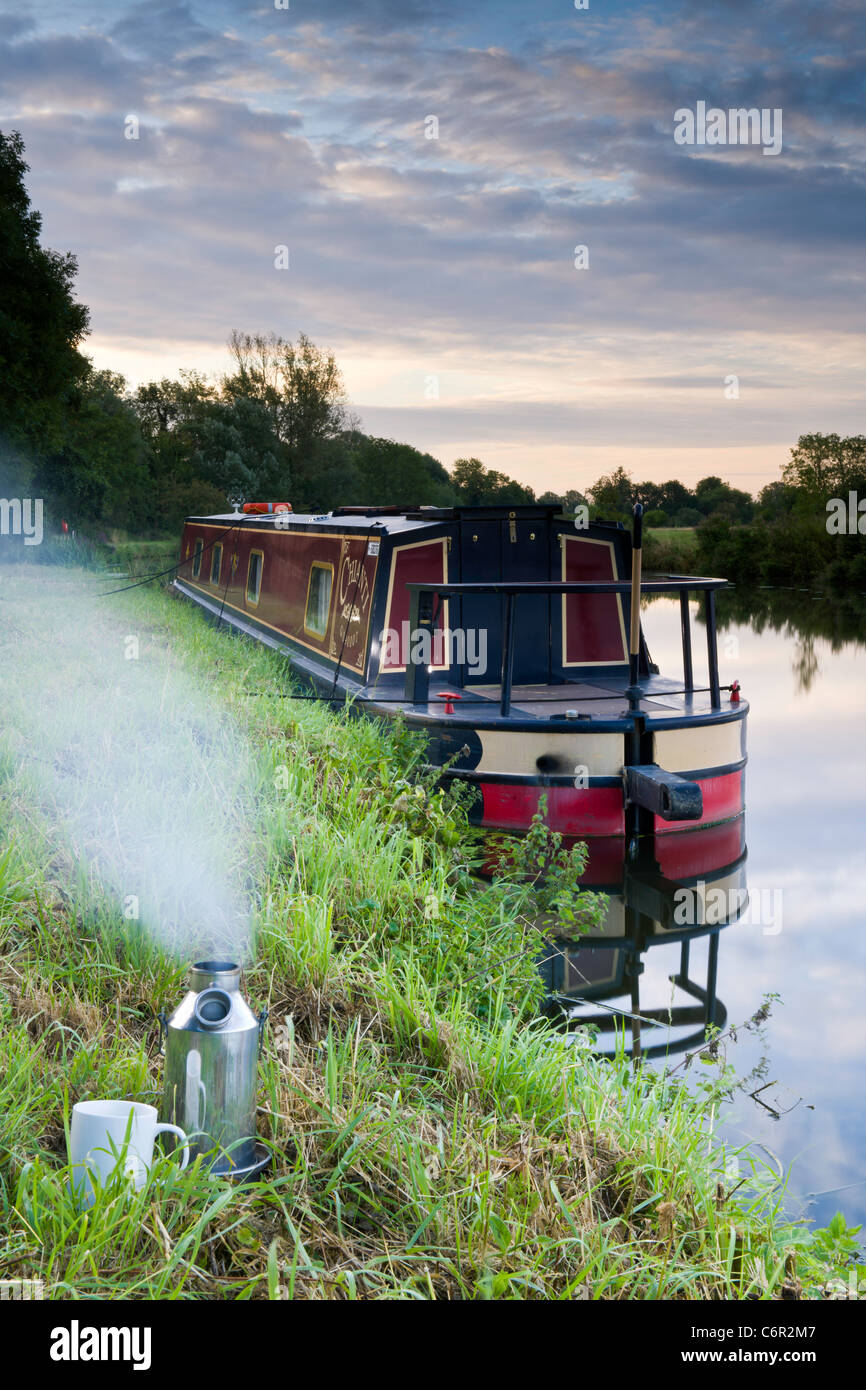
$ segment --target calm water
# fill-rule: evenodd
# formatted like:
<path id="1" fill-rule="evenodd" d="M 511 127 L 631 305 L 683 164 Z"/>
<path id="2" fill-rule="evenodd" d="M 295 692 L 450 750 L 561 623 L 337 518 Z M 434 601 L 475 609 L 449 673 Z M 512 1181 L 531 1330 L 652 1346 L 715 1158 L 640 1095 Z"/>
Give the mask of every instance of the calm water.
<path id="1" fill-rule="evenodd" d="M 750 704 L 745 831 L 748 850 L 746 877 L 751 899 L 760 891 L 782 911 L 776 923 L 733 922 L 718 934 L 717 991 L 732 1025 L 750 1018 L 768 992 L 780 995 L 761 1038 L 743 1032 L 727 1054 L 741 1077 L 766 1055 L 771 1086 L 761 1096 L 781 1116 L 777 1120 L 751 1098 L 737 1096 L 723 1128 L 726 1139 L 762 1145 L 789 1172 L 790 1209 L 825 1223 L 840 1209 L 851 1223 L 866 1222 L 866 853 L 864 718 L 866 703 L 866 609 L 843 608 L 795 591 L 731 595 L 720 609 L 720 668 L 723 684 L 737 677 Z M 644 953 L 639 1011 L 690 1002 L 669 980 L 679 965 L 679 946 L 666 942 Z M 665 599 L 647 607 L 643 621 L 652 656 L 664 674 L 677 674 L 681 667 L 678 606 Z M 709 943 L 705 936 L 690 946 L 690 977 L 705 984 Z M 675 1043 L 695 1028 L 644 1029 L 644 1044 Z M 693 637 L 696 653 L 705 636 L 693 605 Z M 630 997 L 610 995 L 610 1003 L 629 1009 Z"/>

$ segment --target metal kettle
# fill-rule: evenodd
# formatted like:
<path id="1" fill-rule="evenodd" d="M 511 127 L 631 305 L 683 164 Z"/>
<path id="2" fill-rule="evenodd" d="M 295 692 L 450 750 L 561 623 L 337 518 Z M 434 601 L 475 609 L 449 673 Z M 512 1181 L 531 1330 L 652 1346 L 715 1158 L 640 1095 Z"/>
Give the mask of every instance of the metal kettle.
<path id="1" fill-rule="evenodd" d="M 166 1121 L 180 1126 L 188 1134 L 193 1158 L 200 1153 L 215 1175 L 243 1178 L 253 1176 L 269 1163 L 268 1151 L 256 1143 L 257 1067 L 267 1010 L 256 1017 L 240 992 L 240 964 L 223 960 L 196 961 L 190 972 L 190 990 L 170 1017 L 160 1014 L 165 1049 L 164 1086 L 160 1115 Z"/>

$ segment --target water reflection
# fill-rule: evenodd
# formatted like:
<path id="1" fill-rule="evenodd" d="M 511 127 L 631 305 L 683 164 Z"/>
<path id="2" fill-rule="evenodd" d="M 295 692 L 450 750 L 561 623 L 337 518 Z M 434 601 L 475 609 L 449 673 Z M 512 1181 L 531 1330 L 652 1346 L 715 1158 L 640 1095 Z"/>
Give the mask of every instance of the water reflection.
<path id="1" fill-rule="evenodd" d="M 610 1051 L 619 1035 L 633 1059 L 669 1056 L 703 1045 L 707 1026 L 724 1027 L 728 1012 L 717 991 L 719 949 L 724 931 L 742 918 L 747 908 L 745 816 L 724 825 L 664 835 L 642 841 L 634 857 L 626 856 L 622 841 L 590 841 L 590 858 L 583 884 L 609 896 L 609 907 L 601 930 L 576 938 L 550 938 L 539 965 L 547 988 L 546 1012 L 568 1030 L 591 1025 L 597 1032 L 597 1051 Z M 679 948 L 677 970 L 668 976 L 667 998 L 654 998 L 642 988 L 647 954 L 663 946 Z M 697 961 L 692 951 L 693 943 L 706 937 L 705 960 Z M 616 999 L 622 1001 L 615 1007 L 604 1002 Z"/>
<path id="2" fill-rule="evenodd" d="M 777 636 L 790 644 L 792 669 L 797 693 L 808 693 L 822 673 L 817 643 L 827 642 L 831 654 L 838 654 L 851 647 L 866 649 L 866 594 L 855 592 L 832 594 L 787 587 L 743 587 L 733 584 L 731 588 L 717 593 L 717 628 L 720 638 L 720 653 L 724 655 L 723 633 L 735 629 L 746 630 L 756 637 Z M 650 595 L 642 600 L 642 608 L 663 607 L 671 602 L 663 595 Z M 693 620 L 705 623 L 703 598 L 693 602 Z"/>
<path id="3" fill-rule="evenodd" d="M 847 645 L 866 647 L 866 596 L 856 593 L 834 596 L 804 590 L 772 588 L 744 589 L 737 587 L 718 595 L 718 629 L 721 634 L 726 628 L 746 625 L 757 636 L 775 634 L 791 641 L 791 662 L 797 693 L 808 693 L 822 672 L 816 643 L 826 640 L 832 653 L 840 653 Z"/>
<path id="4" fill-rule="evenodd" d="M 720 673 L 723 684 L 737 677 L 750 704 L 746 784 L 750 907 L 717 933 L 716 996 L 735 1026 L 751 1017 L 769 994 L 778 996 L 761 1036 L 740 1030 L 729 1059 L 739 1077 L 748 1077 L 766 1056 L 775 1090 L 761 1093 L 771 1112 L 738 1091 L 724 1114 L 719 1134 L 731 1143 L 755 1145 L 789 1176 L 788 1201 L 793 1215 L 803 1211 L 823 1225 L 841 1208 L 850 1224 L 866 1223 L 866 966 L 866 838 L 863 834 L 866 778 L 863 711 L 866 682 L 866 597 L 735 589 L 718 595 Z M 681 947 L 666 934 L 663 918 L 649 913 L 645 950 L 637 952 L 641 1011 L 699 1003 L 670 981 L 679 973 Z M 679 604 L 664 597 L 647 606 L 644 621 L 652 657 L 664 672 L 677 672 L 681 656 Z M 551 997 L 556 1016 L 572 1028 L 578 1012 L 630 1011 L 630 993 L 585 995 L 576 976 L 558 977 L 570 981 L 564 1009 Z M 688 978 L 705 990 L 710 933 L 690 940 Z M 589 886 L 610 887 L 623 901 L 627 870 L 620 852 Z M 648 1048 L 670 1036 L 670 1052 L 689 1027 L 667 1029 L 644 1024 L 641 1040 Z M 662 845 L 664 877 L 679 881 L 672 844 Z M 755 914 L 768 897 L 782 901 L 770 924 Z M 736 862 L 736 847 L 716 860 L 716 869 Z M 592 974 L 580 964 L 584 943 L 576 943 L 576 964 L 585 976 Z M 622 930 L 622 938 L 640 944 L 640 933 Z M 610 1049 L 611 1033 L 599 1037 L 599 1046 Z M 630 1040 L 631 1019 L 620 1019 Z M 667 838 L 688 842 L 692 832 Z M 613 936 L 597 945 L 617 946 Z"/>

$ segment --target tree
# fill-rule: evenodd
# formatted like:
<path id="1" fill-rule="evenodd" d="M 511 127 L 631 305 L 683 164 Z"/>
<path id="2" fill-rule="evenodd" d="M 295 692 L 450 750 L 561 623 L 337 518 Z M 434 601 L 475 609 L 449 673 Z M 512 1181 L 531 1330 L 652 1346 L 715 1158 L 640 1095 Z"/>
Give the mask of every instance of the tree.
<path id="1" fill-rule="evenodd" d="M 660 497 L 659 504 L 671 518 L 681 509 L 694 506 L 694 493 L 678 480 L 670 480 L 660 485 Z"/>
<path id="2" fill-rule="evenodd" d="M 290 499 L 296 511 L 326 512 L 342 505 L 360 505 L 374 503 L 375 495 L 361 479 L 358 466 L 358 455 L 367 438 L 359 431 L 348 430 L 338 435 L 320 440 L 315 444 L 312 454 L 305 459 L 299 476 L 294 480 Z"/>
<path id="3" fill-rule="evenodd" d="M 767 520 L 777 520 L 789 514 L 794 508 L 798 496 L 797 488 L 790 484 L 782 481 L 774 481 L 760 490 L 757 500 L 757 509 L 760 516 Z"/>
<path id="4" fill-rule="evenodd" d="M 533 489 L 520 483 L 497 470 L 488 470 L 487 474 L 486 489 L 487 494 L 485 501 L 492 503 L 505 504 L 528 504 L 535 501 L 535 494 Z"/>
<path id="5" fill-rule="evenodd" d="M 612 520 L 621 520 L 630 519 L 636 490 L 628 472 L 620 466 L 610 474 L 602 476 L 588 490 L 588 496 L 592 504 L 595 515 Z"/>
<path id="6" fill-rule="evenodd" d="M 487 471 L 482 462 L 476 458 L 455 460 L 451 476 L 459 502 L 464 505 L 480 505 L 484 500 L 485 486 Z"/>
<path id="7" fill-rule="evenodd" d="M 0 280 L 3 288 L 0 303 L 0 437 L 6 457 L 6 472 L 16 471 L 19 486 L 26 487 L 34 456 L 46 448 L 58 448 L 63 431 L 65 412 L 71 395 L 88 373 L 88 361 L 76 350 L 88 327 L 88 309 L 72 297 L 77 264 L 73 255 L 47 250 L 40 245 L 41 215 L 31 207 L 24 181 L 28 168 L 20 133 L 0 134 Z"/>
<path id="8" fill-rule="evenodd" d="M 275 437 L 271 415 L 265 403 L 257 399 L 237 397 L 205 402 L 191 428 L 196 445 L 190 461 L 194 473 L 232 500 L 241 501 L 255 497 L 285 500 L 275 494 L 288 494 L 290 475 L 279 440 Z"/>
<path id="9" fill-rule="evenodd" d="M 754 512 L 754 503 L 749 493 L 734 488 L 717 476 L 711 475 L 699 481 L 694 490 L 694 506 L 704 515 L 723 515 L 741 523 L 749 522 Z"/>
<path id="10" fill-rule="evenodd" d="M 218 398 L 217 390 L 199 373 L 181 369 L 178 380 L 164 379 L 139 386 L 132 400 L 145 439 L 152 445 L 170 435 L 180 440 L 185 429 L 198 418 L 204 405 Z"/>
<path id="11" fill-rule="evenodd" d="M 832 497 L 845 497 L 850 490 L 866 493 L 866 436 L 841 437 L 837 434 L 814 433 L 800 437 L 788 463 L 783 468 L 783 482 L 800 489 L 811 498 L 817 498 L 823 501 Z"/>
<path id="12" fill-rule="evenodd" d="M 525 504 L 536 501 L 534 491 L 496 470 L 488 470 L 478 458 L 456 460 L 452 470 L 451 478 L 459 505 Z"/>
<path id="13" fill-rule="evenodd" d="M 69 396 L 62 439 L 56 448 L 47 450 L 36 465 L 33 482 L 36 492 L 49 499 L 52 511 L 77 523 L 131 524 L 140 523 L 146 510 L 148 474 L 146 448 L 136 415 L 125 394 L 126 384 L 122 376 L 107 370 L 92 372 Z"/>
<path id="14" fill-rule="evenodd" d="M 166 378 L 139 386 L 131 399 L 146 446 L 149 477 L 146 523 L 157 530 L 176 531 L 186 515 L 226 510 L 227 496 L 199 477 L 192 461 L 199 446 L 201 421 L 207 405 L 219 398 L 216 389 L 195 372 L 181 371 L 178 381 Z"/>
<path id="15" fill-rule="evenodd" d="M 634 490 L 634 500 L 642 503 L 645 518 L 648 513 L 660 510 L 664 511 L 664 503 L 663 485 L 650 482 L 635 483 Z M 659 525 L 665 525 L 662 521 Z"/>
<path id="16" fill-rule="evenodd" d="M 455 493 L 453 482 L 446 469 L 432 456 L 416 449 L 411 445 L 381 438 L 361 436 L 361 444 L 355 454 L 355 464 L 364 502 L 394 502 L 412 505 L 434 505 L 447 506 L 453 504 Z"/>
<path id="17" fill-rule="evenodd" d="M 229 348 L 236 367 L 235 374 L 223 379 L 223 395 L 251 397 L 260 401 L 271 414 L 277 436 L 286 446 L 291 461 L 303 460 L 322 439 L 335 437 L 351 425 L 341 371 L 332 352 L 319 348 L 302 332 L 296 345 L 277 335 L 244 334 L 234 331 L 229 338 Z"/>

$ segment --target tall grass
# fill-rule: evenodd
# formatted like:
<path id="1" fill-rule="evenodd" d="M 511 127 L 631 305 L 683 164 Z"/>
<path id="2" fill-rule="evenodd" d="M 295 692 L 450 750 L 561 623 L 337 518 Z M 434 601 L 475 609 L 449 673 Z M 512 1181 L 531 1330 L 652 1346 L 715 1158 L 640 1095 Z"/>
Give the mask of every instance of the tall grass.
<path id="1" fill-rule="evenodd" d="M 710 1108 L 663 1073 L 635 1072 L 625 1057 L 600 1061 L 538 1019 L 538 898 L 517 871 L 480 885 L 471 873 L 478 852 L 464 815 L 421 777 L 423 746 L 401 726 L 384 728 L 297 698 L 279 656 L 209 628 L 198 612 L 162 593 L 140 589 L 107 601 L 116 631 L 158 631 L 148 659 L 179 664 L 235 725 L 256 769 L 245 813 L 258 850 L 251 884 L 254 950 L 244 987 L 255 1004 L 268 1003 L 271 1022 L 260 1074 L 259 1128 L 274 1157 L 268 1179 L 246 1189 L 212 1177 L 197 1163 L 182 1173 L 166 1158 L 137 1195 L 107 1189 L 87 1213 L 76 1210 L 67 1184 L 66 1127 L 74 1101 L 97 1096 L 155 1100 L 161 1087 L 156 1013 L 181 997 L 186 962 L 122 917 L 107 888 L 66 838 L 22 728 L 4 727 L 0 756 L 0 1275 L 44 1279 L 49 1296 L 61 1298 L 452 1299 L 770 1298 L 817 1290 L 843 1256 L 842 1247 L 785 1222 L 775 1178 L 755 1168 L 748 1198 L 728 1192 L 725 1155 L 713 1143 Z M 50 632 L 63 618 L 63 592 L 51 571 L 5 577 L 0 610 L 0 697 L 4 702 L 37 632 L 51 663 Z"/>
<path id="2" fill-rule="evenodd" d="M 643 534 L 644 566 L 649 571 L 684 573 L 694 572 L 697 550 L 697 534 L 695 528 L 682 528 L 665 527 L 645 529 Z"/>

